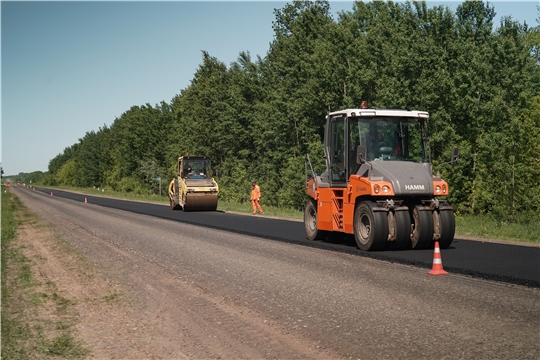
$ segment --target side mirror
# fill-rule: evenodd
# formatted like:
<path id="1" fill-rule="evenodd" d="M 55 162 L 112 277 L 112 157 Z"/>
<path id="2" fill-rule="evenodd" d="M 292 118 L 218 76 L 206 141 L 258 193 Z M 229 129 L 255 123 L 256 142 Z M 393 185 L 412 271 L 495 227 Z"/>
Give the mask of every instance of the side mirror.
<path id="1" fill-rule="evenodd" d="M 359 145 L 357 148 L 356 156 L 356 160 L 357 164 L 362 164 L 366 162 L 367 150 L 366 146 Z"/>
<path id="2" fill-rule="evenodd" d="M 458 160 L 458 155 L 459 151 L 458 148 L 454 148 L 452 154 L 451 162 L 450 162 L 452 166 L 456 165 L 456 164 Z"/>
<path id="3" fill-rule="evenodd" d="M 441 166 L 448 164 L 450 164 L 453 166 L 457 163 L 459 150 L 457 149 L 459 148 L 454 148 L 452 152 L 452 154 L 451 161 L 449 162 L 443 163 L 438 166 L 437 171 L 437 176 L 440 177 L 440 170 Z"/>

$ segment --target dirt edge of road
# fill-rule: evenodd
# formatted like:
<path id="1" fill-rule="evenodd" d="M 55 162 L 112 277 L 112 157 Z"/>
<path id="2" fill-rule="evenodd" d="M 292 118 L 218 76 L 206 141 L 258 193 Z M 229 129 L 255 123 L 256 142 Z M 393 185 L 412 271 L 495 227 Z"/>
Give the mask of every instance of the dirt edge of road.
<path id="1" fill-rule="evenodd" d="M 175 322 L 186 325 L 185 333 L 170 334 L 170 318 L 163 323 L 159 318 L 148 320 L 149 310 L 146 306 L 155 304 L 142 299 L 123 283 L 110 277 L 99 267 L 74 247 L 72 243 L 59 235 L 55 226 L 23 205 L 17 212 L 31 214 L 31 222 L 21 218 L 15 243 L 29 260 L 32 274 L 38 284 L 36 291 L 49 300 L 32 307 L 24 317 L 29 327 L 35 326 L 36 320 L 50 325 L 42 328 L 44 338 L 51 338 L 59 334 L 54 324 L 68 324 L 71 335 L 80 350 L 77 354 L 68 354 L 70 358 L 125 359 L 151 359 L 222 358 L 220 345 L 206 342 L 203 346 L 192 339 L 207 336 L 200 327 L 189 328 L 190 318 L 175 318 Z M 283 354 L 303 354 L 308 358 L 333 359 L 340 358 L 330 350 L 291 334 L 279 325 L 264 324 L 265 330 L 254 336 L 266 337 L 274 335 L 274 346 L 284 349 Z M 251 311 L 247 314 L 234 304 L 214 298 L 211 294 L 206 294 L 194 284 L 188 284 L 176 279 L 170 285 L 167 279 L 162 279 L 163 284 L 177 287 L 195 302 L 207 302 L 213 304 L 220 311 L 228 313 L 246 324 L 253 322 L 261 323 L 259 316 Z M 261 358 L 261 351 L 248 347 L 238 350 L 241 358 Z M 58 356 L 41 350 L 37 357 L 46 358 Z M 34 344 L 26 344 L 31 354 L 37 350 Z M 84 241 L 94 242 L 98 240 L 90 235 Z M 55 299 L 61 299 L 62 307 L 60 313 L 58 303 Z M 189 312 L 196 314 L 198 309 L 194 307 Z M 191 303 L 176 299 L 189 307 Z M 159 290 L 155 289 L 153 296 L 159 296 Z M 250 331 L 258 332 L 260 324 Z M 79 232 L 73 235 L 78 238 L 83 235 Z M 156 271 L 149 268 L 148 272 Z"/>
<path id="2" fill-rule="evenodd" d="M 72 358 L 88 357 L 105 358 L 122 358 L 121 354 L 106 353 L 101 349 L 90 346 L 80 331 L 81 325 L 102 318 L 107 318 L 111 321 L 128 317 L 125 309 L 131 306 L 132 299 L 127 298 L 121 290 L 97 268 L 78 252 L 65 240 L 55 235 L 53 227 L 37 216 L 32 216 L 31 221 L 25 213 L 28 208 L 19 208 L 17 216 L 20 222 L 14 244 L 28 260 L 34 286 L 32 290 L 17 289 L 13 300 L 30 305 L 22 312 L 17 315 L 19 321 L 30 329 L 30 336 L 27 344 L 19 344 L 21 351 L 30 356 L 46 357 L 65 356 Z M 58 354 L 58 350 L 43 348 L 43 344 L 50 342 L 61 334 L 60 330 L 67 330 L 71 339 L 75 338 L 74 342 L 77 352 Z M 142 354 L 137 358 L 148 358 L 146 354 Z M 117 325 L 119 329 L 126 326 Z"/>

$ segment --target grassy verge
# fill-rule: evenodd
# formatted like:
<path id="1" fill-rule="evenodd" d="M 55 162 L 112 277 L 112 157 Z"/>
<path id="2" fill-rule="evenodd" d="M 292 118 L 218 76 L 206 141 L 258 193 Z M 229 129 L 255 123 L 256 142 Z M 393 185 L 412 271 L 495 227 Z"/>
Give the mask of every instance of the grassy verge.
<path id="1" fill-rule="evenodd" d="M 469 215 L 456 215 L 456 236 L 524 242 L 540 244 L 540 219 L 531 220 L 526 223 L 511 223 L 498 221 L 489 216 Z M 61 189 L 81 192 L 89 195 L 104 196 L 130 200 L 147 201 L 168 204 L 169 202 L 168 197 L 164 194 L 163 196 L 153 195 L 143 195 L 120 193 L 109 190 L 68 187 L 58 187 Z M 303 220 L 303 212 L 291 209 L 284 209 L 262 205 L 266 216 L 271 216 L 288 219 Z M 218 204 L 218 210 L 250 214 L 252 213 L 251 204 L 247 203 L 243 204 L 227 202 L 220 200 Z"/>
<path id="2" fill-rule="evenodd" d="M 87 350 L 72 335 L 73 322 L 68 314 L 72 305 L 70 301 L 56 294 L 54 283 L 41 284 L 35 277 L 32 270 L 33 260 L 25 256 L 23 252 L 24 246 L 17 243 L 17 230 L 20 225 L 35 223 L 35 217 L 22 205 L 18 199 L 7 191 L 1 193 L 1 269 L 2 273 L 1 284 L 2 316 L 1 321 L 2 359 L 17 359 L 56 358 L 60 357 L 73 359 L 85 357 Z M 41 316 L 51 310 L 42 311 L 46 309 L 53 309 L 52 314 Z"/>
<path id="3" fill-rule="evenodd" d="M 497 239 L 511 241 L 527 242 L 531 243 L 540 244 L 540 220 L 531 220 L 527 223 L 514 223 L 498 221 L 488 216 L 468 215 L 458 215 L 456 218 L 456 235 L 464 237 L 473 237 L 489 239 Z"/>

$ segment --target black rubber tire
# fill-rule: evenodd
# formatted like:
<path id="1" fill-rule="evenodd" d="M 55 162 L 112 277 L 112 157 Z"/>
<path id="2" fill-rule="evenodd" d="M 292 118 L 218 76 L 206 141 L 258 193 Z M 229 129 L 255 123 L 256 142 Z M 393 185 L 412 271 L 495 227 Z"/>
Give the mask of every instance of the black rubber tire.
<path id="1" fill-rule="evenodd" d="M 374 251 L 383 250 L 388 238 L 388 227 L 387 212 L 374 212 L 375 203 L 368 201 L 363 201 L 357 207 L 354 216 L 354 234 L 357 246 L 362 250 L 367 251 Z"/>
<path id="2" fill-rule="evenodd" d="M 433 235 L 434 231 L 433 216 L 432 212 L 429 210 L 419 210 L 419 207 L 415 207 L 413 210 L 413 214 L 412 218 L 414 225 L 414 229 L 411 235 L 411 245 L 413 249 L 425 249 L 429 248 L 433 246 Z"/>
<path id="3" fill-rule="evenodd" d="M 395 233 L 396 232 L 394 241 L 389 241 L 387 244 L 387 248 L 393 250 L 403 250 L 411 247 L 411 238 L 410 240 L 411 232 L 411 219 L 408 210 L 401 210 L 395 212 L 396 225 Z"/>
<path id="4" fill-rule="evenodd" d="M 440 213 L 440 218 L 441 234 L 440 238 L 439 243 L 440 248 L 444 249 L 448 248 L 451 244 L 454 238 L 455 232 L 455 218 L 454 214 L 452 210 L 441 210 Z"/>
<path id="5" fill-rule="evenodd" d="M 309 199 L 306 204 L 304 211 L 304 228 L 306 235 L 309 240 L 324 240 L 327 236 L 328 232 L 321 230 L 317 230 L 317 220 L 318 222 L 317 210 L 315 202 L 311 199 Z"/>

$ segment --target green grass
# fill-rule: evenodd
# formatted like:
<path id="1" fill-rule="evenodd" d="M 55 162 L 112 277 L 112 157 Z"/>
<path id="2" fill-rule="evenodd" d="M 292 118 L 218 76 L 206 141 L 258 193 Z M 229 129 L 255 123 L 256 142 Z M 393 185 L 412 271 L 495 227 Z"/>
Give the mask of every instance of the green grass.
<path id="1" fill-rule="evenodd" d="M 524 242 L 540 244 L 540 218 L 536 219 L 530 219 L 526 222 L 516 223 L 502 222 L 486 215 L 456 215 L 456 236 Z M 105 189 L 105 191 L 95 189 L 68 187 L 57 187 L 61 189 L 75 191 L 89 195 L 104 196 L 130 200 L 154 202 L 169 205 L 169 200 L 165 193 L 161 197 L 157 195 L 143 195 L 120 193 Z M 264 212 L 264 216 L 268 216 L 303 221 L 303 212 L 291 209 L 283 209 L 262 204 Z M 230 212 L 250 214 L 252 213 L 251 203 L 239 204 L 220 200 L 218 203 L 218 210 Z"/>
<path id="2" fill-rule="evenodd" d="M 514 223 L 498 221 L 487 215 L 456 215 L 456 236 L 484 238 L 487 239 L 496 239 L 512 241 L 526 242 L 540 244 L 540 220 L 535 220 L 531 219 L 526 223 Z"/>
<path id="3" fill-rule="evenodd" d="M 101 298 L 107 302 L 114 302 L 118 301 L 121 295 L 117 293 L 114 293 L 103 297 Z"/>
<path id="4" fill-rule="evenodd" d="M 1 263 L 2 276 L 1 281 L 1 334 L 2 350 L 1 359 L 67 358 L 72 359 L 84 357 L 88 352 L 83 346 L 81 342 L 75 340 L 72 335 L 71 325 L 39 318 L 39 308 L 43 306 L 51 306 L 50 301 L 55 307 L 59 317 L 68 310 L 71 303 L 55 293 L 49 294 L 37 288 L 41 285 L 35 278 L 32 271 L 33 261 L 24 255 L 23 251 L 24 247 L 17 243 L 17 229 L 20 224 L 35 224 L 36 218 L 20 202 L 17 197 L 7 191 L 1 193 L 1 248 L 2 252 Z"/>
<path id="5" fill-rule="evenodd" d="M 50 340 L 43 339 L 38 343 L 37 348 L 40 353 L 48 355 L 52 358 L 54 357 L 71 358 L 83 358 L 88 352 L 82 347 L 80 342 L 75 341 L 72 336 L 66 335 L 60 335 Z"/>

